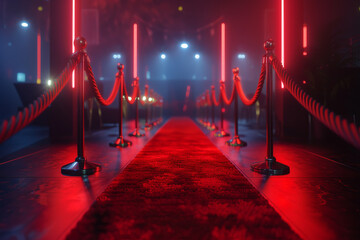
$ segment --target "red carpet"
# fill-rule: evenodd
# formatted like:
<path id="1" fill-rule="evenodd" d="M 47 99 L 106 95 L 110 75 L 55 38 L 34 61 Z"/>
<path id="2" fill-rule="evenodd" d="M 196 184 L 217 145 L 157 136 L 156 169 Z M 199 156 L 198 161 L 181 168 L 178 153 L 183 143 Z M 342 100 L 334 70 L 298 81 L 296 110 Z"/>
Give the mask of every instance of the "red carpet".
<path id="1" fill-rule="evenodd" d="M 69 239 L 300 239 L 296 235 L 271 206 L 211 142 L 189 118 L 174 118 L 169 120 L 128 166 L 106 189 L 67 237 Z"/>

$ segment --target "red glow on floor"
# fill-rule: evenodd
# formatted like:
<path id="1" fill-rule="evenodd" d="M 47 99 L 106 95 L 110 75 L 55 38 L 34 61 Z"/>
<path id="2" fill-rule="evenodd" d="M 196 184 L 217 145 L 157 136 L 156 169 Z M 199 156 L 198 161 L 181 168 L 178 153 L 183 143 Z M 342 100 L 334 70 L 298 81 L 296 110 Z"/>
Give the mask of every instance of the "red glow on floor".
<path id="1" fill-rule="evenodd" d="M 75 22 L 76 20 L 75 11 L 75 1 L 77 0 L 72 0 L 72 53 L 76 52 L 75 51 L 74 41 L 75 39 L 75 24 L 76 26 Z M 75 73 L 73 70 L 72 75 L 72 88 L 75 88 Z"/>
<path id="2" fill-rule="evenodd" d="M 221 26 L 221 81 L 225 81 L 225 23 L 222 23 Z"/>
<path id="3" fill-rule="evenodd" d="M 40 32 L 38 32 L 37 37 L 37 84 L 41 84 L 41 37 Z"/>
<path id="4" fill-rule="evenodd" d="M 137 31 L 138 31 L 136 22 L 133 26 L 133 76 L 135 79 L 138 75 L 137 64 L 137 57 L 138 51 L 137 47 L 138 35 Z"/>

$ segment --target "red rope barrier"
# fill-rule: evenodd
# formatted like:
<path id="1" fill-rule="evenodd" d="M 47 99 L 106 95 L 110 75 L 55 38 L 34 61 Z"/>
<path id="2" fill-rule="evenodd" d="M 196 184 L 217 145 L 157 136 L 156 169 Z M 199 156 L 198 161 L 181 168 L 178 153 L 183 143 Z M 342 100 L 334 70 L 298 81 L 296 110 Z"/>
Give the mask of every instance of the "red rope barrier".
<path id="1" fill-rule="evenodd" d="M 275 57 L 271 55 L 270 59 L 273 66 L 276 72 L 280 79 L 284 84 L 285 87 L 296 100 L 309 112 L 318 119 L 325 125 L 334 132 L 350 143 L 354 146 L 360 149 L 360 129 L 353 123 L 349 123 L 346 119 L 342 119 L 341 117 L 322 105 L 317 101 L 311 97 L 302 89 L 296 84 L 283 67 L 280 61 Z"/>
<path id="2" fill-rule="evenodd" d="M 262 64 L 261 71 L 257 87 L 255 92 L 252 98 L 250 99 L 247 98 L 243 90 L 241 83 L 241 79 L 239 75 L 239 69 L 237 68 L 233 69 L 234 79 L 235 86 L 239 96 L 243 103 L 248 106 L 253 105 L 258 99 L 262 90 L 264 84 L 266 72 L 265 64 Z"/>
<path id="3" fill-rule="evenodd" d="M 90 66 L 90 61 L 87 55 L 86 54 L 87 57 L 85 59 L 85 71 L 88 77 L 90 86 L 96 98 L 99 102 L 101 104 L 105 106 L 107 106 L 111 104 L 115 99 L 119 90 L 120 82 L 120 78 L 118 74 L 116 76 L 114 85 L 112 90 L 108 98 L 106 99 L 103 98 L 98 88 L 91 65 Z"/>
<path id="4" fill-rule="evenodd" d="M 216 99 L 215 88 L 216 87 L 212 85 L 211 88 L 212 101 L 215 106 L 219 106 L 221 95 L 220 93 L 219 95 L 219 100 Z"/>
<path id="5" fill-rule="evenodd" d="M 205 95 L 205 99 L 207 106 L 211 106 L 212 104 L 209 92 L 209 90 L 206 90 Z"/>
<path id="6" fill-rule="evenodd" d="M 53 87 L 39 97 L 31 104 L 23 109 L 23 111 L 19 111 L 17 115 L 10 118 L 10 120 L 4 120 L 2 124 L 0 135 L 0 143 L 5 141 L 23 128 L 29 124 L 41 114 L 55 99 L 62 90 L 70 78 L 75 67 L 79 62 L 80 58 L 80 53 L 75 53 L 71 58 L 67 64 L 67 65 L 58 78 L 55 82 Z"/>
<path id="7" fill-rule="evenodd" d="M 234 83 L 230 99 L 227 98 L 225 89 L 225 85 L 222 81 L 220 85 L 220 90 L 222 98 L 225 104 L 230 105 L 234 99 L 236 88 L 235 83 Z"/>
<path id="8" fill-rule="evenodd" d="M 137 79 L 135 79 L 132 85 L 133 85 L 133 92 L 130 100 L 128 94 L 127 89 L 125 83 L 124 85 L 124 89 L 125 97 L 126 101 L 130 104 L 133 104 L 135 102 L 138 95 L 138 86 L 139 88 L 137 81 L 138 81 L 138 77 Z"/>

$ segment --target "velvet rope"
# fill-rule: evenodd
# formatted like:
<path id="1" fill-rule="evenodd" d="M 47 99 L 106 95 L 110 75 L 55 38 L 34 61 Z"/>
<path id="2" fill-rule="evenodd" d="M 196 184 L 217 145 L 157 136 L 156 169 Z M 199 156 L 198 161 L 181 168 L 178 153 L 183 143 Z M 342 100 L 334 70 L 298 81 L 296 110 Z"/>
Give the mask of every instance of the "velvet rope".
<path id="1" fill-rule="evenodd" d="M 270 56 L 270 60 L 276 72 L 280 79 L 284 84 L 285 87 L 290 93 L 304 108 L 325 125 L 334 132 L 350 143 L 354 146 L 360 149 L 360 128 L 355 125 L 354 123 L 350 123 L 345 119 L 326 108 L 313 98 L 308 95 L 304 90 L 299 87 L 289 75 L 283 67 L 280 61 L 274 56 Z"/>
<path id="2" fill-rule="evenodd" d="M 206 90 L 205 95 L 205 99 L 207 106 L 211 106 L 212 104 L 209 92 L 209 90 Z"/>
<path id="3" fill-rule="evenodd" d="M 130 104 L 133 104 L 136 100 L 136 99 L 138 96 L 139 90 L 138 92 L 138 87 L 139 87 L 136 78 L 133 83 L 133 92 L 130 100 L 129 98 L 125 82 L 124 82 L 123 86 L 124 84 L 124 89 L 125 97 L 126 101 Z"/>
<path id="4" fill-rule="evenodd" d="M 215 106 L 219 106 L 221 95 L 220 93 L 219 96 L 219 100 L 216 99 L 215 86 L 212 85 L 211 88 L 212 101 Z"/>
<path id="5" fill-rule="evenodd" d="M 104 99 L 99 90 L 93 73 L 92 68 L 90 64 L 90 61 L 88 57 L 85 57 L 85 71 L 88 77 L 90 86 L 95 96 L 99 103 L 105 106 L 107 106 L 111 104 L 115 99 L 119 90 L 120 84 L 120 77 L 117 73 L 115 80 L 115 84 L 114 82 L 113 88 L 108 98 L 106 99 Z"/>
<path id="6" fill-rule="evenodd" d="M 62 90 L 70 78 L 75 67 L 79 63 L 80 57 L 80 53 L 75 53 L 70 59 L 65 68 L 49 90 L 36 99 L 33 103 L 26 107 L 15 116 L 11 116 L 9 120 L 4 120 L 1 127 L 0 136 L 0 144 L 6 140 L 22 129 L 29 124 L 41 114 L 55 99 Z"/>
<path id="7" fill-rule="evenodd" d="M 262 90 L 264 84 L 266 72 L 265 64 L 262 64 L 261 71 L 257 87 L 255 92 L 252 98 L 250 99 L 247 98 L 243 90 L 241 83 L 241 79 L 239 75 L 239 69 L 237 68 L 233 70 L 235 86 L 239 96 L 243 103 L 248 106 L 253 105 L 258 99 Z"/>
<path id="8" fill-rule="evenodd" d="M 234 98 L 236 89 L 235 83 L 234 82 L 233 87 L 230 99 L 227 98 L 225 88 L 225 84 L 223 83 L 220 84 L 220 89 L 221 95 L 223 100 L 226 105 L 230 105 L 232 102 Z"/>

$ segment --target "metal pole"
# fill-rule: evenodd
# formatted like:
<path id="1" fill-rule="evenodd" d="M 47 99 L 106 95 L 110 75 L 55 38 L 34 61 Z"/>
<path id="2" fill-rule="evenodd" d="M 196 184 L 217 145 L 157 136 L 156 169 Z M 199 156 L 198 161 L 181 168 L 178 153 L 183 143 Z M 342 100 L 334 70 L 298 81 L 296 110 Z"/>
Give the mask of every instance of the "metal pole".
<path id="1" fill-rule="evenodd" d="M 234 102 L 234 137 L 238 136 L 238 98 L 237 91 L 235 91 Z M 235 83 L 233 87 L 235 88 Z"/>
<path id="2" fill-rule="evenodd" d="M 124 65 L 119 63 L 117 66 L 118 69 L 117 78 L 120 78 L 119 97 L 118 103 L 119 105 L 119 122 L 118 137 L 115 142 L 111 143 L 109 143 L 109 146 L 114 147 L 126 147 L 132 145 L 132 142 L 124 139 L 123 134 L 123 104 L 124 84 L 124 72 L 123 74 Z"/>
<path id="3" fill-rule="evenodd" d="M 236 90 L 236 81 L 239 81 L 235 78 L 235 74 L 238 74 L 240 69 L 236 68 L 234 70 L 233 68 L 234 79 L 234 83 L 233 88 L 235 92 L 234 97 L 234 137 L 225 143 L 228 144 L 226 145 L 237 147 L 242 147 L 247 146 L 247 143 L 239 138 L 238 131 L 238 94 Z"/>
<path id="4" fill-rule="evenodd" d="M 82 54 L 81 53 L 80 62 L 77 67 L 76 74 L 77 72 L 77 79 L 76 83 L 78 92 L 77 97 L 78 106 L 77 109 L 77 121 L 78 119 L 77 128 L 77 155 L 78 153 L 77 161 L 81 162 L 80 163 L 80 167 L 81 165 L 83 166 L 85 160 L 84 155 L 84 55 Z"/>
<path id="5" fill-rule="evenodd" d="M 272 95 L 273 91 L 272 86 L 273 85 L 272 81 L 273 69 L 272 71 L 271 61 L 270 57 L 272 57 L 274 48 L 275 48 L 274 43 L 271 39 L 265 42 L 264 47 L 266 51 L 265 61 L 266 71 L 266 95 L 267 93 L 266 100 L 267 105 L 266 112 L 266 143 L 267 151 L 265 159 L 265 162 L 253 164 L 251 167 L 252 170 L 259 173 L 269 175 L 279 175 L 288 174 L 290 171 L 289 167 L 281 163 L 277 162 L 275 157 L 273 155 L 273 102 Z"/>
<path id="6" fill-rule="evenodd" d="M 100 165 L 92 163 L 86 161 L 84 154 L 84 144 L 85 140 L 84 135 L 84 63 L 86 54 L 85 49 L 87 44 L 85 38 L 81 37 L 77 37 L 75 40 L 75 46 L 78 54 L 80 54 L 80 60 L 76 68 L 76 77 L 77 99 L 77 156 L 74 162 L 64 165 L 61 169 L 61 173 L 65 175 L 78 176 L 85 175 L 89 175 L 93 174 L 101 169 Z"/>
<path id="7" fill-rule="evenodd" d="M 226 132 L 225 133 L 224 126 L 224 115 L 225 109 L 224 102 L 222 96 L 221 89 L 220 92 L 220 100 L 219 98 L 220 106 L 220 130 L 213 135 L 217 137 L 222 137 L 229 136 L 230 134 Z M 220 81 L 220 88 L 224 88 L 224 81 Z"/>
<path id="8" fill-rule="evenodd" d="M 131 134 L 130 132 L 129 136 L 137 137 L 141 137 L 145 136 L 145 134 L 140 132 L 139 129 L 138 123 L 139 121 L 139 109 L 140 93 L 139 82 L 139 78 L 137 77 L 134 81 L 134 87 L 137 87 L 137 91 L 135 103 L 136 110 L 135 125 L 135 129 Z"/>

